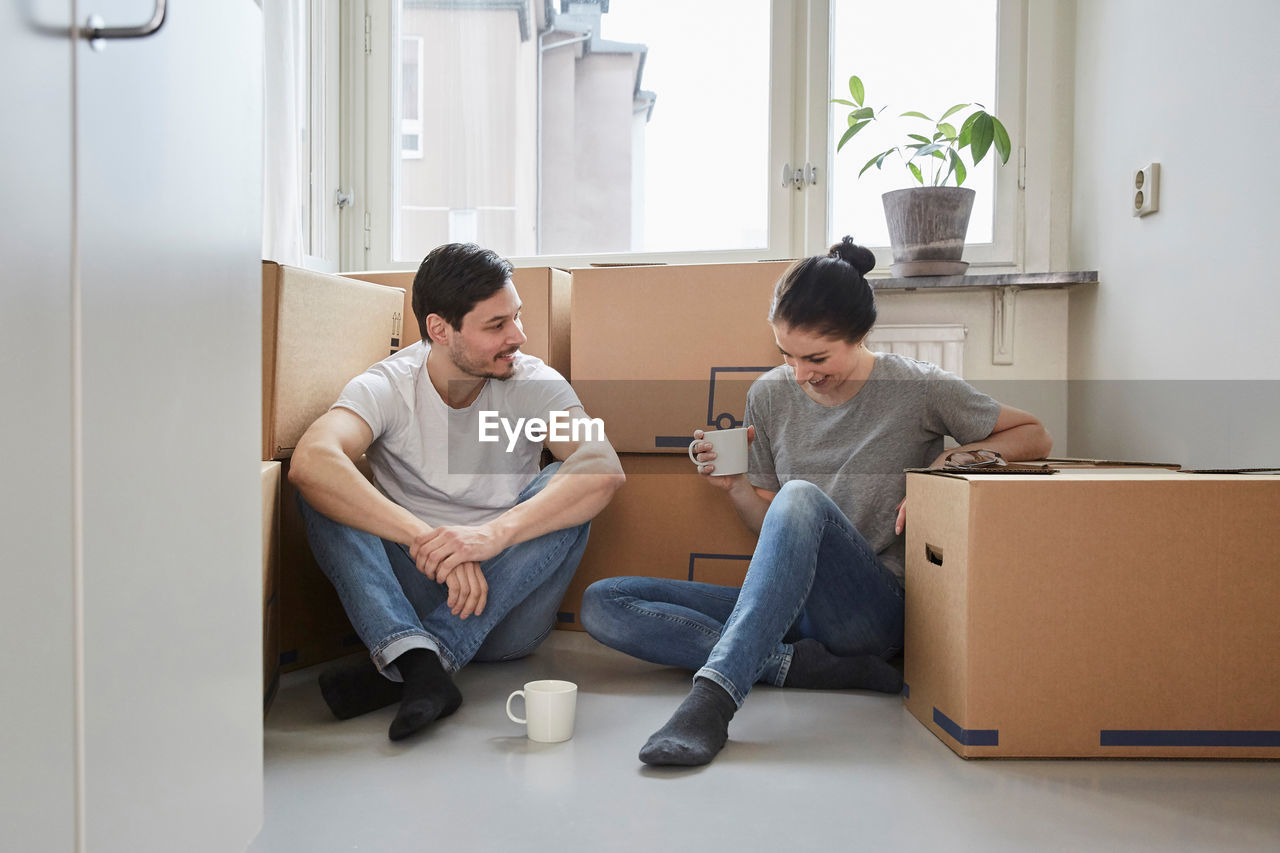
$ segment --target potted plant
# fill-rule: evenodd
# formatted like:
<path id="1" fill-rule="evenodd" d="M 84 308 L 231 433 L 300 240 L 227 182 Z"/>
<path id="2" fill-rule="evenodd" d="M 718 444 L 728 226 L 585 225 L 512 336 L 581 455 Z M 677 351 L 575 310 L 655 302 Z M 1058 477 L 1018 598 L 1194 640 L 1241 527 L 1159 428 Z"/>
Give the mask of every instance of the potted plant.
<path id="1" fill-rule="evenodd" d="M 860 170 L 859 177 L 873 166 L 880 170 L 888 158 L 897 154 L 918 186 L 882 194 L 893 253 L 892 274 L 897 276 L 962 274 L 969 264 L 961 260 L 975 192 L 962 186 L 970 167 L 979 164 L 993 147 L 1001 164 L 1007 163 L 1011 149 L 1010 138 L 1002 122 L 978 103 L 965 103 L 953 105 L 936 120 L 919 111 L 907 111 L 900 115 L 928 123 L 923 133 L 907 133 L 908 141 L 872 156 Z M 850 100 L 832 98 L 832 102 L 850 107 L 846 127 L 837 145 L 837 152 L 870 123 L 878 120 L 886 107 L 875 108 L 865 105 L 865 88 L 859 76 L 849 78 Z M 963 156 L 967 152 L 970 164 L 967 168 Z"/>

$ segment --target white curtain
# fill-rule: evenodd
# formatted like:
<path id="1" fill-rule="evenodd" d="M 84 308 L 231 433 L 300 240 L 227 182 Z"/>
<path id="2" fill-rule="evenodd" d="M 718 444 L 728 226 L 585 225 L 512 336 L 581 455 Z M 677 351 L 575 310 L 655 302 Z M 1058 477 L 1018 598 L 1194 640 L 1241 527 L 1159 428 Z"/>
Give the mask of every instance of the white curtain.
<path id="1" fill-rule="evenodd" d="M 309 150 L 306 137 L 307 111 L 307 47 L 305 0 L 264 0 L 264 134 L 263 259 L 291 265 L 301 265 L 305 254 L 305 213 L 308 202 L 306 172 Z"/>

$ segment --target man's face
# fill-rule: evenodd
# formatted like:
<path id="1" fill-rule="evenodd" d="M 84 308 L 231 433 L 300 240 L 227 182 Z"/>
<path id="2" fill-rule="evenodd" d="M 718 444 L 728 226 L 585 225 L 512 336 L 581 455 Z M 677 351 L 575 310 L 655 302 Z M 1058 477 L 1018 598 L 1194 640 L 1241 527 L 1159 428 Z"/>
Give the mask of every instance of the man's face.
<path id="1" fill-rule="evenodd" d="M 509 279 L 503 288 L 492 296 L 478 303 L 463 318 L 460 330 L 451 330 L 448 349 L 451 361 L 461 372 L 480 378 L 508 379 L 514 374 L 514 355 L 526 341 L 519 315 L 521 303 L 513 283 Z"/>

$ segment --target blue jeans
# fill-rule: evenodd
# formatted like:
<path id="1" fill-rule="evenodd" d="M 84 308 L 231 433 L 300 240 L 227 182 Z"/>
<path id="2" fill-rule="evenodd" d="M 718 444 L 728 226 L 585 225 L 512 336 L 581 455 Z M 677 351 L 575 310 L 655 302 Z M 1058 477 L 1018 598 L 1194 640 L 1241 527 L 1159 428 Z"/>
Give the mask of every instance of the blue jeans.
<path id="1" fill-rule="evenodd" d="M 814 638 L 838 656 L 875 655 L 888 659 L 902 650 L 904 603 L 902 583 L 876 559 L 874 552 L 835 503 L 815 485 L 802 481 L 790 481 L 777 493 L 766 514 L 755 551 L 741 589 L 678 580 L 638 577 L 611 578 L 594 583 L 585 591 L 580 618 L 587 632 L 604 644 L 647 661 L 689 669 L 723 687 L 740 707 L 754 682 L 783 686 L 792 660 L 794 640 Z"/>
<path id="2" fill-rule="evenodd" d="M 435 650 L 447 671 L 455 672 L 471 661 L 511 660 L 530 654 L 550 632 L 559 606 L 581 558 L 588 539 L 589 523 L 555 531 L 510 547 L 480 564 L 489 588 L 485 612 L 463 620 L 452 614 L 447 603 L 448 586 L 432 581 L 418 571 L 408 547 L 334 521 L 315 510 L 299 495 L 298 502 L 304 518 L 309 542 L 320 567 L 333 584 L 348 616 L 379 670 L 392 681 L 402 680 L 393 660 L 412 647 Z M 542 490 L 560 465 L 558 461 L 544 468 L 519 496 L 520 503 Z"/>

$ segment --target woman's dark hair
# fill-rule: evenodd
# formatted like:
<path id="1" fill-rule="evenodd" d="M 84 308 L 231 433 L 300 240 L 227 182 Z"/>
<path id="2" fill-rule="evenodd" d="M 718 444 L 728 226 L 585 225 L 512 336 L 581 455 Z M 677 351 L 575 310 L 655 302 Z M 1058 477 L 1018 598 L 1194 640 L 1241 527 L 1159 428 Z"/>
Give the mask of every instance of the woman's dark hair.
<path id="1" fill-rule="evenodd" d="M 875 323 L 877 314 L 873 292 L 863 276 L 875 266 L 875 258 L 872 252 L 846 236 L 841 242 L 833 245 L 826 255 L 807 258 L 798 262 L 790 268 L 776 286 L 769 314 L 769 321 L 830 338 L 855 343 L 863 339 Z"/>
<path id="2" fill-rule="evenodd" d="M 412 306 L 422 339 L 429 340 L 426 325 L 427 316 L 434 313 L 442 317 L 456 330 L 460 330 L 463 318 L 479 302 L 492 296 L 503 288 L 513 272 L 511 264 L 496 253 L 472 243 L 449 243 L 435 248 L 423 260 L 413 282 Z"/>

